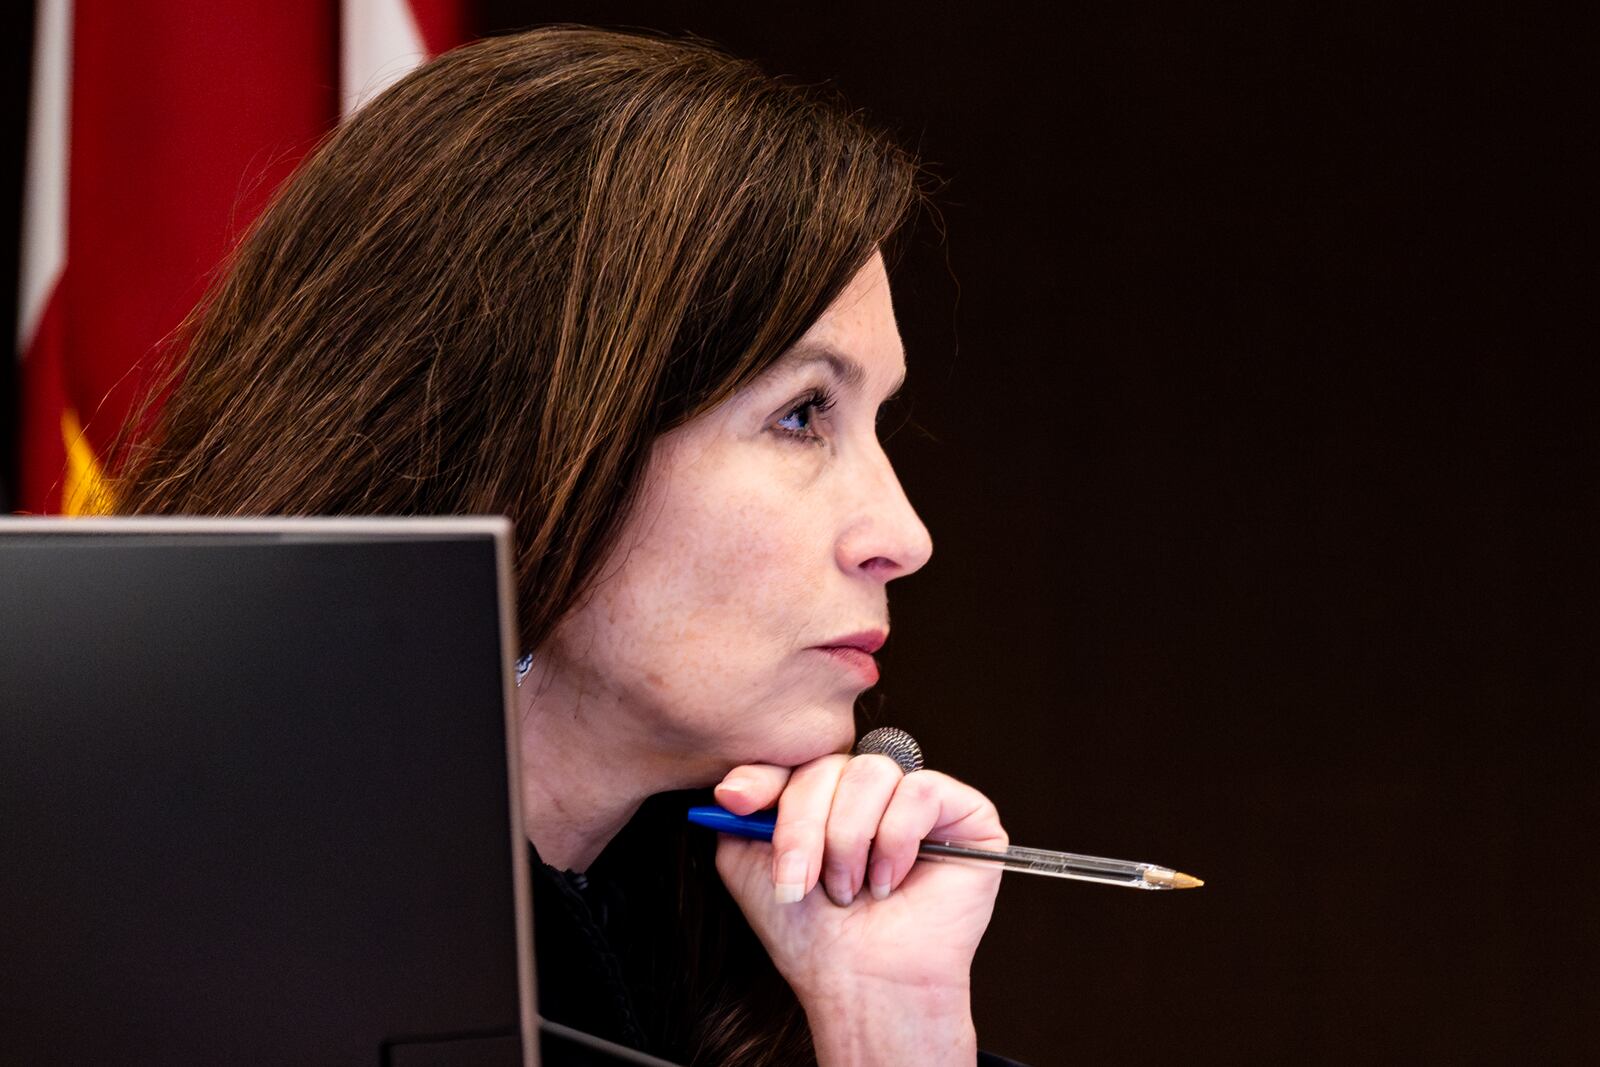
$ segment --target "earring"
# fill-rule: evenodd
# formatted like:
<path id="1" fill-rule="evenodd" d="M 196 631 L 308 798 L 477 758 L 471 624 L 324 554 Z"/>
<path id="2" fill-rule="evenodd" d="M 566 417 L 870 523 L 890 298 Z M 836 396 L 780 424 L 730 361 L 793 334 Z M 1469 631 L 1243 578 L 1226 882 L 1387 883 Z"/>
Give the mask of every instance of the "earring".
<path id="1" fill-rule="evenodd" d="M 525 651 L 518 660 L 515 667 L 516 674 L 515 683 L 519 688 L 523 683 L 524 678 L 531 669 L 533 659 L 531 652 Z"/>

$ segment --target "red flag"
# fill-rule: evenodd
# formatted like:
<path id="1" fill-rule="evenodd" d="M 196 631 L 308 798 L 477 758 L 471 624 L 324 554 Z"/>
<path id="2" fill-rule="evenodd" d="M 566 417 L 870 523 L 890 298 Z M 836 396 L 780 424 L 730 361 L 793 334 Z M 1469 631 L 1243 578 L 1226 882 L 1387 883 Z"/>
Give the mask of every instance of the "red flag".
<path id="1" fill-rule="evenodd" d="M 150 0 L 135 5 L 106 0 L 40 0 L 25 198 L 21 305 L 19 312 L 21 459 L 20 505 L 27 511 L 75 513 L 94 509 L 103 453 L 155 372 L 159 347 L 199 297 L 212 273 L 284 177 L 342 115 L 426 58 L 465 39 L 464 0 L 305 0 L 273 4 L 217 4 L 208 0 Z"/>

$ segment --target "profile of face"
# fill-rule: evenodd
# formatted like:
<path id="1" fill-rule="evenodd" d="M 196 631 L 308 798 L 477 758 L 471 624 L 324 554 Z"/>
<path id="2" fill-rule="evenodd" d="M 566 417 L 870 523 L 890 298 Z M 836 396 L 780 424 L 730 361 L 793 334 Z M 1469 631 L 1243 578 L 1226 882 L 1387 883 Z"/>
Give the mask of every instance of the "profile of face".
<path id="1" fill-rule="evenodd" d="M 791 766 L 848 747 L 854 738 L 853 703 L 878 677 L 871 657 L 825 649 L 869 632 L 888 632 L 887 582 L 922 568 L 932 554 L 929 533 L 911 508 L 877 436 L 877 410 L 898 389 L 906 370 L 883 259 L 876 254 L 792 349 L 756 381 L 714 409 L 655 441 L 641 494 L 592 595 L 567 615 L 535 654 L 537 702 L 550 701 L 597 733 L 596 742 L 650 753 L 689 781 L 714 779 L 735 763 L 768 762 Z"/>

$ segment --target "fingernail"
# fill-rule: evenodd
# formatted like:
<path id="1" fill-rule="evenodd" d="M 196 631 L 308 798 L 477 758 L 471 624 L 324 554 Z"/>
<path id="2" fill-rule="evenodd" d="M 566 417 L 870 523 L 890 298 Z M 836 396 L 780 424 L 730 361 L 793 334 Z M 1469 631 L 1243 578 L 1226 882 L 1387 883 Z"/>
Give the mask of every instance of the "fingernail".
<path id="1" fill-rule="evenodd" d="M 742 793 L 746 791 L 750 785 L 751 781 L 748 777 L 736 776 L 725 780 L 718 785 L 716 789 L 725 790 L 737 793 Z"/>
<path id="2" fill-rule="evenodd" d="M 806 894 L 807 864 L 804 855 L 796 850 L 791 850 L 780 857 L 777 867 L 777 875 L 775 881 L 775 898 L 778 903 L 798 903 Z"/>
<path id="3" fill-rule="evenodd" d="M 892 875 L 892 863 L 886 859 L 881 859 L 873 862 L 870 876 L 872 897 L 876 900 L 884 900 L 889 894 Z"/>
<path id="4" fill-rule="evenodd" d="M 848 870 L 843 868 L 829 867 L 827 874 L 827 886 L 830 898 L 837 904 L 841 906 L 849 906 L 854 899 L 855 891 L 852 886 L 852 879 Z"/>

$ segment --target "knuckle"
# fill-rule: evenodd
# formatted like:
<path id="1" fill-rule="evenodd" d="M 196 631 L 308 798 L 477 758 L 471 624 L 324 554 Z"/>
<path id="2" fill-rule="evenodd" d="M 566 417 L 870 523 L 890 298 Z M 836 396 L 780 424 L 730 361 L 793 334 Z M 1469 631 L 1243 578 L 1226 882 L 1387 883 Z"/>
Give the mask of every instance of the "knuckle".
<path id="1" fill-rule="evenodd" d="M 853 757 L 845 772 L 846 777 L 856 781 L 867 782 L 899 779 L 903 774 L 901 768 L 890 758 L 882 754 L 873 753 Z"/>
<path id="2" fill-rule="evenodd" d="M 908 798 L 920 802 L 924 802 L 935 799 L 944 784 L 938 780 L 937 773 L 919 770 L 906 775 L 900 787 L 906 792 Z"/>
<path id="3" fill-rule="evenodd" d="M 793 848 L 813 847 L 820 843 L 824 836 L 823 827 L 819 820 L 808 815 L 798 815 L 784 819 L 781 815 L 774 827 L 772 838 L 774 848 L 783 851 Z"/>
<path id="4" fill-rule="evenodd" d="M 1009 846 L 1010 841 L 1008 833 L 1005 829 L 999 815 L 997 807 L 985 797 L 979 810 L 979 821 L 994 826 L 999 848 L 1003 849 Z"/>
<path id="5" fill-rule="evenodd" d="M 886 819 L 880 826 L 877 834 L 873 841 L 874 849 L 879 852 L 892 853 L 902 852 L 911 847 L 917 842 L 916 836 L 903 821 L 896 819 Z"/>
<path id="6" fill-rule="evenodd" d="M 870 843 L 871 838 L 858 827 L 830 829 L 825 843 L 829 852 L 846 856 L 864 852 Z"/>

